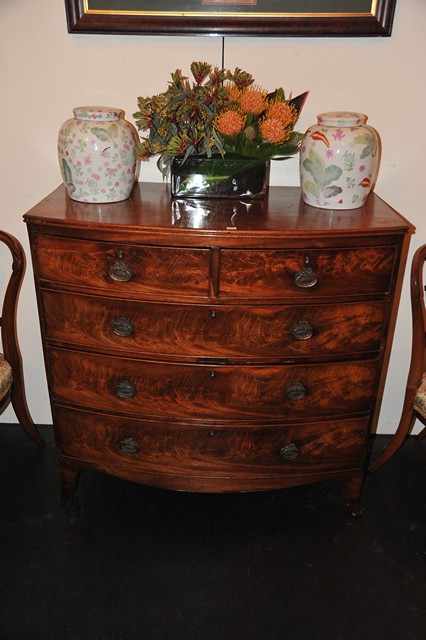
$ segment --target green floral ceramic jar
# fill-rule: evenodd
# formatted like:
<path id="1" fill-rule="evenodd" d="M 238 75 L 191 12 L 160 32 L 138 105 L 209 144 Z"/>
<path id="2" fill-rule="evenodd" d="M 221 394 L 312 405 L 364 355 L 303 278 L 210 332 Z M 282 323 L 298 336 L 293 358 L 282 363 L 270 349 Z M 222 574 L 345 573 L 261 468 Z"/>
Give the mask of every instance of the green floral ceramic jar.
<path id="1" fill-rule="evenodd" d="M 93 106 L 89 107 L 78 107 L 73 110 L 74 118 L 66 121 L 59 131 L 58 148 L 58 158 L 63 179 L 69 196 L 74 200 L 91 203 L 107 203 L 121 201 L 128 198 L 136 180 L 139 164 L 136 158 L 136 147 L 138 136 L 136 129 L 124 119 L 124 111 L 116 108 Z"/>
<path id="2" fill-rule="evenodd" d="M 308 204 L 316 207 L 328 209 L 353 209 L 361 207 L 374 187 L 379 169 L 381 145 L 379 136 L 376 130 L 366 124 L 367 115 L 351 112 L 329 112 L 318 115 L 318 124 L 308 129 L 303 140 L 300 153 L 300 170 L 303 199 Z"/>

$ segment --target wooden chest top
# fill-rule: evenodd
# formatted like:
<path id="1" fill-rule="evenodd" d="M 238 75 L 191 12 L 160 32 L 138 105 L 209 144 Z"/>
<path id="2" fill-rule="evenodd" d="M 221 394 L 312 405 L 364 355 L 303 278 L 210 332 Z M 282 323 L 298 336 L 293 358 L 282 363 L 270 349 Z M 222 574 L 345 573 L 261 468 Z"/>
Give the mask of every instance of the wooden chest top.
<path id="1" fill-rule="evenodd" d="M 360 237 L 391 234 L 403 234 L 409 230 L 414 233 L 414 227 L 403 217 L 373 193 L 362 208 L 346 211 L 323 210 L 304 205 L 299 187 L 271 187 L 267 199 L 250 202 L 214 200 L 171 200 L 166 185 L 159 183 L 138 183 L 130 199 L 121 203 L 107 204 L 86 204 L 74 202 L 67 197 L 63 184 L 26 214 L 23 218 L 33 224 L 48 225 L 52 228 L 67 226 L 67 234 L 72 235 L 78 231 L 78 237 L 97 238 L 96 231 L 101 227 L 104 240 L 108 231 L 111 240 L 118 240 L 131 234 L 134 239 L 149 240 L 154 232 L 156 240 L 161 239 L 169 245 L 198 245 L 202 244 L 226 246 L 282 246 L 284 239 L 293 240 L 293 246 L 297 245 L 297 240 L 310 238 L 312 244 L 321 245 L 321 238 L 342 238 L 354 236 Z"/>

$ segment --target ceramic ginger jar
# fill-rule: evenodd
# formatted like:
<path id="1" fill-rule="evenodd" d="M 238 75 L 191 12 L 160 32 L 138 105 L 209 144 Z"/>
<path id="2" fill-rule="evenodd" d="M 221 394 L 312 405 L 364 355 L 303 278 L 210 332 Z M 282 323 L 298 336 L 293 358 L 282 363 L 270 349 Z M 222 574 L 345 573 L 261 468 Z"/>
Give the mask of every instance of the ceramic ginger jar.
<path id="1" fill-rule="evenodd" d="M 366 124 L 367 115 L 351 112 L 329 112 L 317 115 L 318 124 L 308 129 L 302 142 L 300 154 L 300 168 L 302 193 L 304 202 L 312 206 L 327 209 L 353 209 L 362 207 L 367 197 L 374 186 L 379 169 L 381 145 L 379 136 L 376 130 Z"/>
<path id="2" fill-rule="evenodd" d="M 139 166 L 136 154 L 136 147 L 138 136 L 136 129 L 124 119 L 124 111 L 120 109 L 96 106 L 78 107 L 73 110 L 74 118 L 67 120 L 60 129 L 58 143 L 58 157 L 63 180 L 70 198 L 77 201 L 89 203 L 110 203 L 124 200 L 129 197 L 136 179 Z"/>

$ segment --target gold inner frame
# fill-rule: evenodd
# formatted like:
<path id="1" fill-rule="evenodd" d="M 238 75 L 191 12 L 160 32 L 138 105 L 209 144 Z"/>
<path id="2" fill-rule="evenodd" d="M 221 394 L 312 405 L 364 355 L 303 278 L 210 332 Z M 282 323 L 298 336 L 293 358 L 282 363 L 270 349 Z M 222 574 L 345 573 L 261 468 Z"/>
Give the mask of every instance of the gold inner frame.
<path id="1" fill-rule="evenodd" d="M 262 18 L 311 18 L 333 17 L 337 18 L 346 17 L 357 17 L 376 16 L 378 0 L 371 0 L 371 7 L 369 12 L 346 12 L 342 13 L 334 12 L 323 13 L 301 12 L 257 12 L 243 11 L 239 12 L 231 11 L 210 11 L 206 12 L 196 11 L 163 11 L 123 10 L 95 9 L 89 9 L 89 0 L 83 0 L 84 14 L 113 15 L 155 16 L 174 17 L 200 17 L 204 18 L 215 17 L 239 17 Z"/>

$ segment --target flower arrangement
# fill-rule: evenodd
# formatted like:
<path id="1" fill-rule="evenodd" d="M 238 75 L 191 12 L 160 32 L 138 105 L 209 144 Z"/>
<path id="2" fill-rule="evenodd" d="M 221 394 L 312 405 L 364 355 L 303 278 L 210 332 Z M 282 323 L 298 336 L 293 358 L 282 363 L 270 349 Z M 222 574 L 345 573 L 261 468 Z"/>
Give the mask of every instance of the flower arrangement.
<path id="1" fill-rule="evenodd" d="M 177 158 L 183 165 L 190 156 L 223 157 L 228 156 L 250 158 L 257 161 L 280 160 L 285 159 L 298 152 L 303 135 L 293 130 L 307 96 L 307 92 L 295 98 L 287 98 L 282 87 L 270 93 L 255 85 L 252 75 L 238 68 L 233 71 L 215 68 L 205 62 L 192 62 L 191 67 L 193 81 L 185 77 L 179 69 L 172 73 L 168 88 L 165 92 L 149 97 L 138 97 L 139 110 L 134 115 L 138 130 L 148 133 L 142 136 L 137 150 L 140 159 L 144 160 L 159 154 L 158 166 L 165 177 L 168 173 L 173 160 Z"/>

